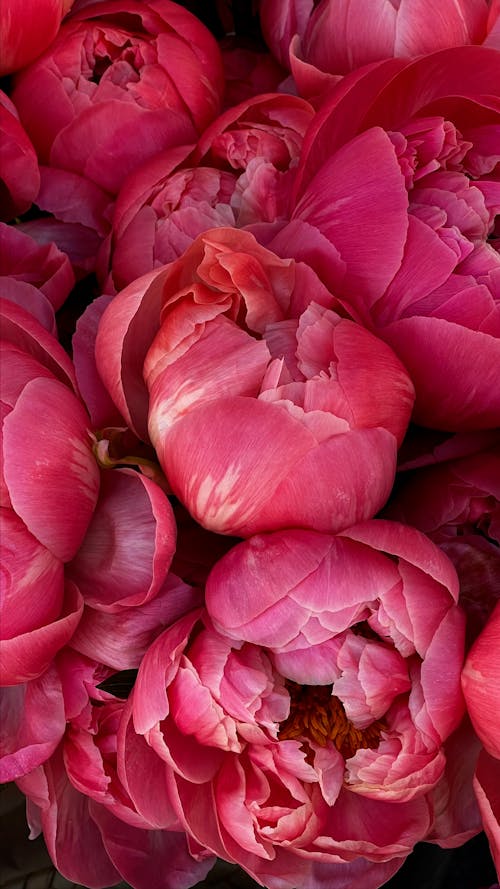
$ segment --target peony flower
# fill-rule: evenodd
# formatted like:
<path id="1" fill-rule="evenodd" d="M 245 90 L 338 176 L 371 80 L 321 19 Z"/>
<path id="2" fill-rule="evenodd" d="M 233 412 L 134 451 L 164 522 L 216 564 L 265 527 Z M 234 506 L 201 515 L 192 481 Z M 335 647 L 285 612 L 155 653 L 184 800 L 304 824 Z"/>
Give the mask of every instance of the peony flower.
<path id="1" fill-rule="evenodd" d="M 0 178 L 2 198 L 2 204 L 0 208 L 0 220 L 7 222 L 29 209 L 37 194 L 40 183 L 40 177 L 36 153 L 24 129 L 21 124 L 15 107 L 6 94 L 0 90 L 0 131 L 1 135 L 0 146 Z"/>
<path id="2" fill-rule="evenodd" d="M 198 843 L 246 869 L 254 878 L 273 889 L 302 885 L 314 889 L 327 885 L 375 888 L 396 871 L 415 843 L 426 836 L 433 822 L 432 791 L 445 771 L 444 742 L 459 723 L 463 710 L 459 680 L 463 654 L 463 616 L 455 604 L 459 588 L 453 566 L 434 544 L 412 528 L 379 520 L 356 526 L 336 537 L 297 529 L 257 536 L 235 546 L 213 569 L 206 583 L 207 616 L 200 609 L 184 617 L 155 640 L 142 662 L 131 698 L 132 713 L 118 751 L 134 804 L 145 818 L 153 807 L 143 781 L 166 785 L 183 826 Z M 144 739 L 156 756 L 136 769 L 134 752 Z"/>
<path id="3" fill-rule="evenodd" d="M 268 236 L 265 245 L 282 255 L 309 261 L 352 316 L 366 325 L 392 346 L 405 365 L 416 387 L 415 422 L 432 428 L 453 431 L 484 429 L 500 426 L 500 339 L 498 287 L 500 264 L 495 223 L 500 206 L 500 193 L 496 169 L 498 163 L 500 56 L 497 51 L 473 46 L 444 50 L 409 63 L 397 60 L 380 63 L 369 71 L 345 78 L 316 117 L 306 139 L 296 182 L 297 200 L 290 225 L 273 240 Z"/>
<path id="4" fill-rule="evenodd" d="M 2 685 L 17 685 L 41 677 L 59 650 L 70 641 L 82 615 L 84 600 L 93 607 L 110 613 L 146 603 L 164 590 L 175 546 L 176 529 L 173 513 L 165 493 L 154 480 L 129 468 L 121 468 L 119 458 L 106 464 L 113 468 L 101 470 L 94 453 L 104 458 L 105 439 L 98 444 L 91 431 L 90 419 L 78 394 L 72 364 L 60 345 L 27 311 L 6 300 L 2 317 L 2 446 L 3 466 L 1 478 L 2 506 L 0 513 L 4 584 L 1 621 L 2 643 L 1 657 Z"/>
<path id="5" fill-rule="evenodd" d="M 391 351 L 369 332 L 333 311 L 334 299 L 307 265 L 283 260 L 258 245 L 251 234 L 228 229 L 215 229 L 199 237 L 179 260 L 136 281 L 112 300 L 101 319 L 96 340 L 97 368 L 118 409 L 139 437 L 152 443 L 174 493 L 201 525 L 219 533 L 246 536 L 261 530 L 300 525 L 325 530 L 338 529 L 372 516 L 387 498 L 393 480 L 395 453 L 406 429 L 414 394 L 405 370 Z"/>
<path id="6" fill-rule="evenodd" d="M 51 42 L 58 32 L 62 18 L 72 6 L 73 0 L 14 0 L 3 0 L 0 10 L 0 77 L 18 70 L 38 56 Z"/>
<path id="7" fill-rule="evenodd" d="M 215 226 L 234 226 L 240 228 L 249 224 L 289 219 L 291 187 L 304 135 L 313 115 L 313 107 L 298 97 L 272 93 L 251 97 L 229 109 L 209 126 L 192 152 L 188 147 L 171 150 L 157 156 L 127 178 L 117 200 L 109 248 L 112 282 L 106 282 L 106 290 L 121 289 L 137 277 L 180 256 L 198 234 Z M 106 270 L 100 270 L 101 277 L 105 278 Z"/>
<path id="8" fill-rule="evenodd" d="M 205 876 L 214 860 L 204 853 L 194 860 L 188 849 L 185 835 L 169 802 L 163 798 L 155 816 L 162 819 L 160 830 L 146 822 L 136 810 L 118 774 L 116 753 L 117 739 L 126 703 L 102 688 L 102 680 L 111 671 L 104 671 L 98 663 L 79 657 L 68 649 L 59 656 L 57 668 L 62 680 L 65 711 L 68 724 L 64 737 L 54 753 L 39 767 L 18 778 L 17 783 L 28 798 L 28 818 L 34 837 L 42 830 L 47 847 L 55 867 L 68 879 L 96 889 L 124 880 L 136 889 L 148 889 L 153 883 L 161 889 L 187 889 Z"/>
<path id="9" fill-rule="evenodd" d="M 186 10 L 167 0 L 139 3 L 133 0 L 110 0 L 85 6 L 68 20 L 47 52 L 16 77 L 12 98 L 43 164 L 82 175 L 107 192 L 116 193 L 125 177 L 137 164 L 169 146 L 188 142 L 206 127 L 219 110 L 222 81 L 220 56 L 214 39 L 205 27 Z"/>

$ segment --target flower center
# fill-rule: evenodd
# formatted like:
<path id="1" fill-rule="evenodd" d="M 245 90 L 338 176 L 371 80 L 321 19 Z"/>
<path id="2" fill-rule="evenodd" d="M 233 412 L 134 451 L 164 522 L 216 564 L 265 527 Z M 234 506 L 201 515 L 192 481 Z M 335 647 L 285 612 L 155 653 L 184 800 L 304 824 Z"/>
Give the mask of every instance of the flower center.
<path id="1" fill-rule="evenodd" d="M 322 686 L 300 685 L 286 679 L 286 686 L 290 696 L 290 714 L 281 725 L 278 735 L 279 740 L 285 740 L 301 738 L 311 740 L 323 748 L 330 739 L 345 759 L 352 757 L 359 748 L 375 748 L 379 745 L 381 731 L 385 726 L 379 719 L 364 729 L 359 729 L 347 718 L 344 707 L 340 699 L 332 694 L 332 685 Z"/>

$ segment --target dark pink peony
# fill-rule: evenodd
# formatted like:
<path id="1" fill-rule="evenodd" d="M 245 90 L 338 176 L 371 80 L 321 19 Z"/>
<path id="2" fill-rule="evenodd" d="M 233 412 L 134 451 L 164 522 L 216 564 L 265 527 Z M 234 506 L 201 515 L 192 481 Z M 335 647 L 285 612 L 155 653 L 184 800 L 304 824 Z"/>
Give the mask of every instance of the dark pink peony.
<path id="1" fill-rule="evenodd" d="M 180 256 L 198 234 L 215 226 L 234 226 L 240 228 L 248 224 L 288 220 L 290 213 L 290 195 L 303 137 L 313 117 L 313 109 L 306 101 L 297 97 L 272 93 L 250 97 L 226 111 L 209 126 L 192 152 L 189 147 L 174 149 L 159 155 L 130 176 L 124 184 L 116 204 L 112 232 L 108 249 L 110 253 L 111 281 L 106 283 L 106 290 L 121 289 L 137 277 Z M 100 271 L 103 280 L 107 269 Z"/>
<path id="2" fill-rule="evenodd" d="M 372 516 L 386 500 L 392 486 L 396 449 L 405 432 L 413 400 L 412 387 L 405 370 L 389 348 L 362 327 L 334 312 L 335 300 L 307 265 L 279 258 L 258 245 L 251 234 L 231 229 L 215 229 L 199 237 L 179 260 L 134 282 L 111 301 L 100 322 L 96 342 L 97 368 L 120 412 L 141 439 L 151 440 L 172 489 L 198 522 L 216 532 L 246 536 L 259 531 L 299 525 L 324 530 L 335 530 Z"/>
<path id="3" fill-rule="evenodd" d="M 380 885 L 398 868 L 415 843 L 426 837 L 434 820 L 432 793 L 446 766 L 443 743 L 460 721 L 463 710 L 459 679 L 463 656 L 463 616 L 455 605 L 459 586 L 452 565 L 436 546 L 417 531 L 395 523 L 376 521 L 354 527 L 337 537 L 300 530 L 257 536 L 236 546 L 213 569 L 205 588 L 208 617 L 198 610 L 179 621 L 154 641 L 142 662 L 132 696 L 132 717 L 118 750 L 134 803 L 146 818 L 154 808 L 143 782 L 166 783 L 182 824 L 198 843 L 245 868 L 252 876 L 273 889 L 303 885 L 311 889 L 335 885 L 369 889 Z M 136 769 L 129 765 L 144 739 L 156 756 Z"/>
<path id="4" fill-rule="evenodd" d="M 395 58 L 345 78 L 316 116 L 305 141 L 297 181 L 297 201 L 290 226 L 266 244 L 282 255 L 308 260 L 353 316 L 368 326 L 393 347 L 405 365 L 416 387 L 415 421 L 423 426 L 452 431 L 482 429 L 500 426 L 500 266 L 497 216 L 500 206 L 500 185 L 498 179 L 500 120 L 499 112 L 500 54 L 495 50 L 470 46 L 441 51 L 409 63 Z"/>
<path id="5" fill-rule="evenodd" d="M 187 889 L 205 876 L 214 861 L 208 852 L 194 859 L 188 849 L 184 832 L 169 801 L 163 797 L 156 809 L 156 820 L 161 819 L 161 825 L 148 823 L 135 808 L 119 775 L 116 753 L 119 733 L 126 702 L 101 688 L 102 681 L 111 673 L 95 661 L 79 657 L 68 649 L 58 656 L 57 668 L 62 680 L 64 707 L 68 723 L 64 737 L 55 751 L 43 764 L 18 778 L 17 783 L 28 798 L 27 814 L 33 837 L 42 831 L 51 858 L 58 871 L 71 880 L 95 889 L 106 887 L 123 879 L 135 889 L 148 889 L 153 884 L 160 889 Z M 144 741 L 145 757 L 150 753 Z"/>
<path id="6" fill-rule="evenodd" d="M 115 194 L 128 173 L 141 162 L 169 146 L 192 141 L 218 113 L 223 84 L 220 55 L 215 40 L 205 27 L 186 10 L 168 0 L 151 0 L 143 3 L 136 0 L 107 0 L 80 8 L 63 26 L 57 38 L 43 55 L 16 77 L 12 98 L 37 151 L 41 163 L 53 169 L 67 171 L 89 180 L 107 193 Z"/>

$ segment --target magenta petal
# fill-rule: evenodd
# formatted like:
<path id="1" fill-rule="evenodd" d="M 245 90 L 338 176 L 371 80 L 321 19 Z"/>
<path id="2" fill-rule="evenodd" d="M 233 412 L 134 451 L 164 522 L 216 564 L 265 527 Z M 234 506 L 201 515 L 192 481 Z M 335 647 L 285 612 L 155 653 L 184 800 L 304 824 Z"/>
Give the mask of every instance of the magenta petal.
<path id="1" fill-rule="evenodd" d="M 83 884 L 91 889 L 101 889 L 116 884 L 120 879 L 120 875 L 111 862 L 104 847 L 100 831 L 89 814 L 89 799 L 74 788 L 68 780 L 62 757 L 62 752 L 60 748 L 44 766 L 47 781 L 49 804 L 41 813 L 44 836 L 50 856 L 58 871 L 70 881 Z"/>
<path id="2" fill-rule="evenodd" d="M 312 181 L 294 210 L 293 219 L 301 219 L 318 228 L 334 245 L 347 265 L 345 278 L 337 283 L 344 294 L 348 291 L 356 293 L 358 300 L 363 296 L 368 300 L 376 298 L 383 292 L 398 269 L 402 259 L 408 223 L 407 211 L 408 199 L 404 181 L 394 149 L 387 134 L 381 129 L 376 127 L 362 134 L 337 151 L 324 165 Z M 360 224 L 364 232 L 360 238 Z M 365 212 L 368 205 L 371 213 Z"/>
<path id="3" fill-rule="evenodd" d="M 62 561 L 70 560 L 82 542 L 96 503 L 99 485 L 99 471 L 92 452 L 88 415 L 76 398 L 66 387 L 56 380 L 34 379 L 24 388 L 13 410 L 4 421 L 5 476 L 13 506 L 33 534 Z M 37 417 L 35 430 L 33 426 L 33 417 Z"/>
<path id="4" fill-rule="evenodd" d="M 213 865 L 214 858 L 205 858 L 197 861 L 189 854 L 185 832 L 164 829 L 160 830 L 143 830 L 124 823 L 118 819 L 107 809 L 94 803 L 90 803 L 90 814 L 99 827 L 107 853 L 124 880 L 136 889 L 183 889 L 187 889 L 204 878 Z"/>
<path id="5" fill-rule="evenodd" d="M 165 493 L 152 480 L 131 469 L 115 469 L 103 472 L 99 499 L 86 535 L 78 552 L 69 569 L 70 575 L 78 585 L 87 603 L 96 608 L 112 611 L 119 606 L 133 606 L 142 604 L 155 596 L 166 578 L 175 549 L 176 527 L 172 509 Z"/>
<path id="6" fill-rule="evenodd" d="M 500 340 L 479 331 L 474 331 L 453 322 L 434 317 L 413 317 L 401 319 L 387 326 L 380 332 L 383 337 L 394 349 L 407 368 L 415 386 L 416 398 L 414 417 L 416 422 L 432 428 L 453 431 L 462 431 L 497 427 L 500 423 L 500 391 L 498 367 L 500 367 Z"/>
<path id="7" fill-rule="evenodd" d="M 93 301 L 78 320 L 72 342 L 73 348 L 73 356 L 79 388 L 88 410 L 94 427 L 119 426 L 123 425 L 123 419 L 114 405 L 110 396 L 105 388 L 96 366 L 95 351 L 95 341 L 100 318 L 113 297 L 104 295 Z"/>
<path id="8" fill-rule="evenodd" d="M 66 722 L 61 684 L 58 672 L 52 664 L 43 675 L 26 684 L 5 688 L 0 691 L 0 719 L 2 727 L 2 733 L 0 737 L 0 783 L 11 781 L 29 772 L 48 759 L 59 743 L 65 731 Z"/>

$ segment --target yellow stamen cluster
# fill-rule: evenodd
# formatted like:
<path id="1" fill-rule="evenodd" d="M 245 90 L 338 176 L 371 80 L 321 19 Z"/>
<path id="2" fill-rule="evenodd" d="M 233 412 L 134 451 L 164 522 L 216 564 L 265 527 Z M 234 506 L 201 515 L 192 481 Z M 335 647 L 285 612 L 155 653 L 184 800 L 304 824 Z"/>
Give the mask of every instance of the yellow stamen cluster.
<path id="1" fill-rule="evenodd" d="M 352 757 L 359 748 L 376 748 L 380 740 L 380 733 L 384 726 L 380 721 L 376 721 L 366 728 L 360 729 L 354 726 L 347 717 L 342 702 L 332 694 L 332 686 L 314 686 L 300 685 L 288 680 L 286 686 L 291 698 L 289 717 L 281 724 L 278 736 L 280 740 L 298 739 L 311 740 L 323 748 L 330 739 L 345 759 Z"/>

